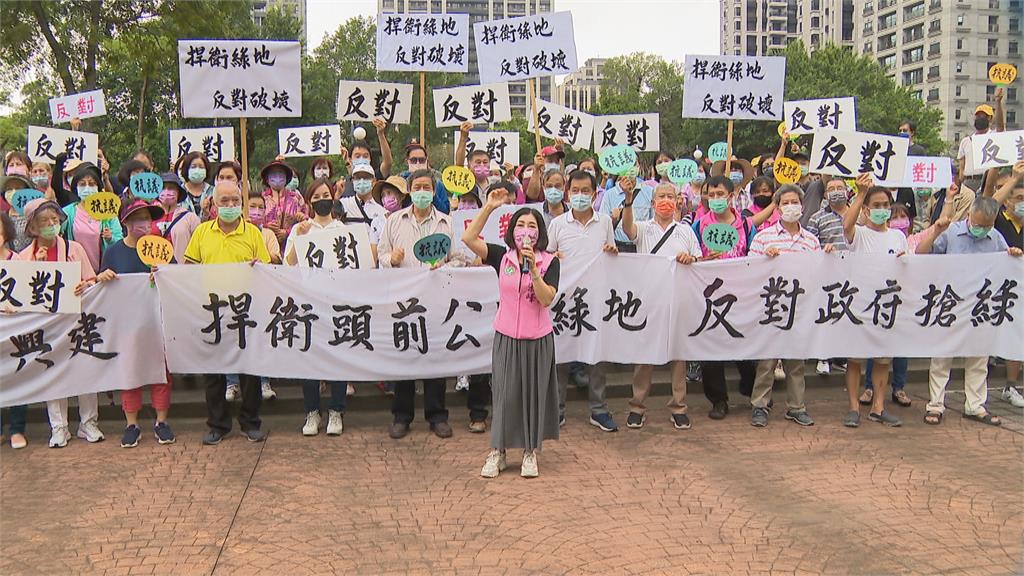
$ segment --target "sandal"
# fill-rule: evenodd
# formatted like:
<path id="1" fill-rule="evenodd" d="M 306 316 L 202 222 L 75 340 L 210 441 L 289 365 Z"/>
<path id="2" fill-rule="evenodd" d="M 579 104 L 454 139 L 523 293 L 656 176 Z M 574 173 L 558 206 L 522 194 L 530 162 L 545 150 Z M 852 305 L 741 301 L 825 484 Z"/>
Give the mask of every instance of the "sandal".
<path id="1" fill-rule="evenodd" d="M 934 412 L 930 411 L 925 413 L 924 420 L 925 423 L 931 425 L 937 425 L 941 424 L 944 414 L 939 412 Z"/>
<path id="2" fill-rule="evenodd" d="M 984 414 L 964 414 L 963 418 L 979 422 L 993 426 L 1001 426 L 1002 422 L 1000 418 L 986 411 Z"/>
<path id="3" fill-rule="evenodd" d="M 873 400 L 873 388 L 866 388 L 858 400 L 861 405 L 871 405 Z"/>
<path id="4" fill-rule="evenodd" d="M 903 389 L 893 392 L 891 396 L 892 401 L 898 404 L 903 407 L 907 407 L 911 406 L 912 400 Z"/>

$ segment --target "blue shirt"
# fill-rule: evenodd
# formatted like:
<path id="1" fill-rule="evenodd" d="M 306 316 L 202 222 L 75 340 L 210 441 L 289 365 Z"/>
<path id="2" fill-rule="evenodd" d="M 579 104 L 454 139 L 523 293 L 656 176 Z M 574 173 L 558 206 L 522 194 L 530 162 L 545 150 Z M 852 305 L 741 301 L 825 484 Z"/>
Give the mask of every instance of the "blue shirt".
<path id="1" fill-rule="evenodd" d="M 635 223 L 652 219 L 652 210 L 653 188 L 641 183 L 639 191 L 634 194 L 633 215 Z M 625 199 L 625 192 L 617 184 L 605 191 L 597 211 L 610 216 L 613 210 L 621 207 Z M 620 221 L 614 231 L 615 240 L 620 243 L 633 244 L 622 230 Z"/>
<path id="2" fill-rule="evenodd" d="M 970 234 L 967 219 L 954 223 L 934 241 L 931 252 L 935 254 L 971 254 L 1007 251 L 1008 246 L 1002 235 L 993 228 L 984 237 L 976 238 Z"/>

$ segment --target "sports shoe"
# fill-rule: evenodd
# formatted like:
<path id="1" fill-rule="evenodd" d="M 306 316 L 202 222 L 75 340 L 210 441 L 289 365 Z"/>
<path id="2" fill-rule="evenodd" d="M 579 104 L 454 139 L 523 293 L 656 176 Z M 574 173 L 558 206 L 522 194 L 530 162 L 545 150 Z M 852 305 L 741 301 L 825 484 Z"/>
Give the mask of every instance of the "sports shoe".
<path id="1" fill-rule="evenodd" d="M 481 471 L 481 476 L 487 478 L 494 478 L 498 476 L 500 472 L 507 468 L 505 453 L 499 450 L 492 450 L 488 455 L 484 465 Z"/>
<path id="2" fill-rule="evenodd" d="M 141 431 L 138 426 L 133 424 L 126 427 L 121 439 L 120 444 L 121 448 L 132 448 L 138 445 L 141 435 Z"/>
<path id="3" fill-rule="evenodd" d="M 337 436 L 342 434 L 343 430 L 343 413 L 333 410 L 329 410 L 329 417 L 326 432 L 327 436 Z"/>
<path id="4" fill-rule="evenodd" d="M 822 375 L 829 375 L 831 371 L 830 368 L 829 362 L 824 360 L 819 360 L 816 366 L 816 370 L 817 374 Z"/>
<path id="5" fill-rule="evenodd" d="M 262 381 L 261 386 L 261 392 L 263 400 L 272 400 L 276 399 L 277 395 L 270 385 L 269 381 Z"/>
<path id="6" fill-rule="evenodd" d="M 240 397 L 240 388 L 238 384 L 230 384 L 226 386 L 225 399 L 230 402 L 235 400 Z"/>
<path id="7" fill-rule="evenodd" d="M 319 433 L 319 429 L 321 422 L 321 416 L 319 411 L 312 411 L 307 413 L 306 420 L 301 432 L 305 436 L 315 436 Z"/>
<path id="8" fill-rule="evenodd" d="M 757 427 L 764 427 L 768 425 L 768 412 L 763 408 L 758 407 L 754 407 L 752 411 L 751 421 L 751 425 Z"/>
<path id="9" fill-rule="evenodd" d="M 847 371 L 847 367 L 845 361 L 843 362 L 830 362 L 830 368 L 832 372 L 839 374 L 845 374 Z"/>
<path id="10" fill-rule="evenodd" d="M 563 414 L 559 416 L 559 426 L 560 428 L 565 426 L 566 422 L 566 418 L 564 414 Z"/>
<path id="11" fill-rule="evenodd" d="M 66 426 L 53 427 L 49 444 L 49 448 L 62 448 L 66 447 L 71 438 L 71 436 Z"/>
<path id="12" fill-rule="evenodd" d="M 80 423 L 77 433 L 77 437 L 86 440 L 90 443 L 96 443 L 104 440 L 105 438 L 98 426 L 95 420 L 89 420 L 84 422 Z"/>
<path id="13" fill-rule="evenodd" d="M 164 445 L 173 444 L 177 439 L 166 422 L 159 422 L 154 427 L 154 434 L 159 444 Z"/>
<path id="14" fill-rule="evenodd" d="M 589 421 L 591 425 L 595 426 L 606 432 L 616 432 L 618 429 L 617 425 L 612 417 L 610 413 L 603 413 L 601 414 L 592 414 Z"/>
<path id="15" fill-rule="evenodd" d="M 898 427 L 902 424 L 901 420 L 890 414 L 885 410 L 880 413 L 876 413 L 870 412 L 868 415 L 868 420 L 881 423 L 891 427 Z"/>
<path id="16" fill-rule="evenodd" d="M 11 435 L 10 444 L 12 449 L 24 449 L 27 445 L 27 440 L 24 434 L 16 433 Z"/>
<path id="17" fill-rule="evenodd" d="M 346 396 L 351 396 L 355 394 L 355 389 L 353 385 L 351 384 L 347 384 L 346 391 Z"/>
<path id="18" fill-rule="evenodd" d="M 806 411 L 796 411 L 790 410 L 785 413 L 785 419 L 793 421 L 802 426 L 812 426 L 814 423 L 813 419 L 808 415 Z"/>
<path id="19" fill-rule="evenodd" d="M 458 376 L 455 387 L 455 391 L 468 391 L 469 387 L 469 380 L 468 376 L 462 375 L 464 376 Z"/>
<path id="20" fill-rule="evenodd" d="M 1024 397 L 1014 386 L 1006 386 L 1001 393 L 1001 398 L 1015 407 L 1024 407 Z"/>
<path id="21" fill-rule="evenodd" d="M 521 476 L 525 478 L 531 478 L 539 476 L 536 455 L 534 451 L 524 452 L 523 460 L 521 466 Z"/>
<path id="22" fill-rule="evenodd" d="M 474 421 L 469 424 L 468 428 L 469 432 L 474 433 L 483 433 L 487 431 L 487 426 L 486 421 Z"/>
<path id="23" fill-rule="evenodd" d="M 843 426 L 848 427 L 855 428 L 859 427 L 860 421 L 860 413 L 857 411 L 851 410 L 844 416 L 843 421 Z"/>
<path id="24" fill-rule="evenodd" d="M 216 445 L 220 443 L 227 434 L 218 430 L 212 429 L 202 438 L 202 444 L 207 446 Z"/>
<path id="25" fill-rule="evenodd" d="M 687 369 L 686 378 L 688 383 L 702 383 L 702 366 L 700 362 L 691 361 L 687 363 Z"/>
<path id="26" fill-rule="evenodd" d="M 242 431 L 243 436 L 250 442 L 257 443 L 265 441 L 267 437 L 267 433 L 259 429 L 253 429 L 251 430 Z"/>
<path id="27" fill-rule="evenodd" d="M 774 371 L 774 380 L 784 380 L 786 376 L 781 360 L 777 362 Z"/>
<path id="28" fill-rule="evenodd" d="M 637 429 L 642 428 L 645 422 L 646 418 L 644 414 L 635 413 L 631 411 L 627 417 L 626 424 L 628 428 L 632 428 Z"/>
<path id="29" fill-rule="evenodd" d="M 671 420 L 675 428 L 682 430 L 691 428 L 691 424 L 687 414 L 671 414 Z"/>

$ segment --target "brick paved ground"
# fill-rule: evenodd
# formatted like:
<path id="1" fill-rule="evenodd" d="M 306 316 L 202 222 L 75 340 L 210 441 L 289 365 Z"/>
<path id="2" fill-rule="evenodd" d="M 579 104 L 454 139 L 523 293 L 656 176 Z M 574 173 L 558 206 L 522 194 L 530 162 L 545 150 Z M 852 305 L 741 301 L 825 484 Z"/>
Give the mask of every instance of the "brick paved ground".
<path id="1" fill-rule="evenodd" d="M 1002 430 L 962 420 L 954 409 L 937 430 L 922 423 L 924 384 L 910 384 L 914 407 L 894 410 L 907 420 L 904 429 L 889 429 L 868 422 L 857 431 L 840 427 L 846 396 L 841 388 L 809 391 L 809 409 L 819 424 L 806 430 L 784 421 L 776 411 L 767 430 L 750 428 L 748 410 L 738 406 L 724 423 L 707 420 L 704 398 L 691 393 L 693 430 L 673 431 L 665 411 L 654 410 L 644 430 L 605 434 L 584 423 L 585 402 L 574 402 L 562 440 L 545 445 L 537 480 L 520 479 L 517 463 L 495 481 L 477 476 L 487 449 L 487 437 L 465 433 L 466 411 L 453 409 L 456 437 L 445 442 L 430 435 L 420 420 L 408 438 L 395 442 L 385 436 L 386 412 L 352 413 L 342 438 L 301 438 L 296 417 L 270 419 L 270 441 L 255 446 L 234 435 L 217 448 L 200 447 L 201 422 L 177 422 L 178 444 L 161 448 L 147 435 L 138 449 L 124 451 L 116 445 L 117 425 L 106 421 L 107 442 L 93 446 L 77 440 L 64 450 L 46 450 L 44 427 L 30 427 L 33 443 L 25 451 L 0 450 L 0 574 L 428 574 L 1018 574 L 1024 572 L 1024 417 L 994 399 L 989 403 L 1011 419 Z M 616 399 L 612 408 L 622 415 L 627 403 Z"/>

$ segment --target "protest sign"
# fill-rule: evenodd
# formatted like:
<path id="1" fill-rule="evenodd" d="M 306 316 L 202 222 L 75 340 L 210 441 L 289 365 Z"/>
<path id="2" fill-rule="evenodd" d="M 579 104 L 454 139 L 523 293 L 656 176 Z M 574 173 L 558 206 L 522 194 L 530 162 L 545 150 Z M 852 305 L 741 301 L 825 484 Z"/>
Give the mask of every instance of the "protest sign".
<path id="1" fill-rule="evenodd" d="M 479 75 L 481 83 L 506 82 L 546 76 L 568 74 L 578 68 L 571 12 L 565 11 L 474 23 L 474 34 Z"/>
<path id="2" fill-rule="evenodd" d="M 504 122 L 511 119 L 511 106 L 507 82 L 498 84 L 478 85 L 434 89 L 433 96 L 435 127 L 460 126 L 463 122 L 484 123 Z"/>
<path id="3" fill-rule="evenodd" d="M 121 206 L 121 199 L 117 195 L 110 192 L 97 192 L 87 198 L 82 200 L 79 207 L 85 210 L 87 214 L 95 220 L 100 221 L 118 217 Z"/>
<path id="4" fill-rule="evenodd" d="M 170 160 L 173 162 L 193 151 L 201 151 L 210 162 L 216 163 L 236 159 L 234 132 L 233 127 L 213 127 L 169 130 L 169 142 Z"/>
<path id="5" fill-rule="evenodd" d="M 733 249 L 737 245 L 739 238 L 738 232 L 735 227 L 727 224 L 716 223 L 703 227 L 701 238 L 703 244 L 711 251 L 721 253 L 726 253 Z"/>
<path id="6" fill-rule="evenodd" d="M 387 14 L 379 13 L 377 19 L 376 70 L 384 71 L 457 72 L 468 73 L 469 55 L 469 14 Z"/>
<path id="7" fill-rule="evenodd" d="M 415 258 L 422 263 L 427 263 L 433 265 L 447 257 L 451 250 L 452 243 L 452 239 L 450 235 L 441 233 L 436 233 L 422 238 L 414 244 L 413 251 Z"/>
<path id="8" fill-rule="evenodd" d="M 717 142 L 708 147 L 708 157 L 711 162 L 725 161 L 728 157 L 728 142 Z"/>
<path id="9" fill-rule="evenodd" d="M 991 66 L 989 70 L 989 81 L 999 86 L 1006 86 L 1013 83 L 1018 73 L 1017 69 L 1013 64 L 1005 63 L 998 63 Z"/>
<path id="10" fill-rule="evenodd" d="M 569 145 L 577 149 L 589 149 L 594 130 L 595 117 L 591 115 L 556 104 L 542 100 L 537 100 L 537 126 L 541 135 L 551 139 L 560 138 Z M 533 114 L 529 114 L 529 125 L 531 131 L 535 129 Z"/>
<path id="11" fill-rule="evenodd" d="M 472 171 L 463 166 L 448 166 L 442 172 L 442 182 L 446 189 L 456 195 L 460 195 L 468 192 L 476 185 L 476 180 Z"/>
<path id="12" fill-rule="evenodd" d="M 873 174 L 875 184 L 883 186 L 899 186 L 904 176 L 910 140 L 901 137 L 857 132 L 843 132 L 824 129 L 814 131 L 809 168 L 810 172 L 848 177 L 854 177 L 858 174 L 868 172 Z"/>
<path id="13" fill-rule="evenodd" d="M 312 231 L 306 234 L 296 236 L 290 240 L 294 244 L 296 258 L 300 267 L 313 268 L 357 269 L 375 267 L 367 227 L 360 225 L 343 225 L 335 228 Z"/>
<path id="14" fill-rule="evenodd" d="M 378 116 L 390 124 L 406 124 L 410 122 L 413 98 L 413 85 L 366 81 L 356 81 L 340 80 L 339 85 L 337 115 L 339 120 L 356 121 L 371 121 Z"/>
<path id="15" fill-rule="evenodd" d="M 477 148 L 486 150 L 491 159 L 499 165 L 510 163 L 514 165 L 520 165 L 520 141 L 518 132 L 495 132 L 469 131 L 464 153 L 466 158 Z M 454 135 L 454 141 L 459 142 L 460 133 L 456 131 Z"/>
<path id="16" fill-rule="evenodd" d="M 656 151 L 660 149 L 660 115 L 656 113 L 630 114 L 598 116 L 594 117 L 594 150 L 599 153 L 606 148 L 623 144 L 631 147 L 637 152 Z"/>
<path id="17" fill-rule="evenodd" d="M 0 262 L 0 314 L 10 312 L 43 312 L 53 314 L 78 314 L 81 309 L 80 297 L 74 294 L 75 287 L 81 282 L 81 265 L 76 262 L 58 262 L 6 260 Z"/>
<path id="18" fill-rule="evenodd" d="M 681 186 L 693 181 L 696 176 L 698 169 L 698 165 L 694 160 L 683 158 L 673 161 L 670 165 L 667 172 L 667 176 L 671 182 Z"/>
<path id="19" fill-rule="evenodd" d="M 26 149 L 33 162 L 40 162 L 54 165 L 56 156 L 62 152 L 67 153 L 67 160 L 76 160 L 97 164 L 98 158 L 98 134 L 30 125 L 27 132 L 27 145 Z"/>
<path id="20" fill-rule="evenodd" d="M 34 189 L 18 189 L 10 196 L 11 204 L 19 215 L 24 215 L 24 209 L 27 204 L 33 200 L 44 197 L 43 193 Z"/>
<path id="21" fill-rule="evenodd" d="M 685 58 L 685 71 L 683 117 L 718 119 L 782 120 L 786 62 L 785 57 L 755 56 L 712 56 L 690 55 Z"/>
<path id="22" fill-rule="evenodd" d="M 636 151 L 629 146 L 625 145 L 620 145 L 613 147 L 604 149 L 599 158 L 599 163 L 603 171 L 608 174 L 619 176 L 627 174 L 632 170 L 636 168 L 637 158 Z"/>
<path id="23" fill-rule="evenodd" d="M 142 262 L 147 265 L 152 266 L 164 265 L 170 263 L 174 255 L 174 251 L 171 242 L 161 236 L 155 235 L 146 235 L 138 240 L 136 246 L 136 252 Z"/>
<path id="24" fill-rule="evenodd" d="M 338 155 L 342 146 L 340 126 L 336 124 L 328 125 L 282 128 L 278 130 L 279 148 L 279 154 L 288 157 L 304 157 Z"/>
<path id="25" fill-rule="evenodd" d="M 775 180 L 781 184 L 792 184 L 797 182 L 801 176 L 801 170 L 799 165 L 795 160 L 788 158 L 781 158 L 773 163 L 773 172 Z"/>
<path id="26" fill-rule="evenodd" d="M 136 198 L 149 201 L 157 199 L 163 188 L 163 181 L 160 175 L 150 172 L 145 172 L 132 175 L 129 182 L 129 189 L 132 195 Z"/>
<path id="27" fill-rule="evenodd" d="M 855 97 L 837 97 L 820 99 L 792 101 L 783 102 L 785 130 L 789 132 L 790 136 L 794 136 L 811 133 L 819 129 L 828 129 L 851 132 L 856 131 L 856 120 Z"/>
<path id="28" fill-rule="evenodd" d="M 972 159 L 976 170 L 985 170 L 996 167 L 1011 166 L 1019 161 L 1024 160 L 1024 129 L 1006 132 L 991 132 L 972 135 L 970 139 L 972 148 Z"/>
<path id="29" fill-rule="evenodd" d="M 53 124 L 68 122 L 74 118 L 83 119 L 107 115 L 103 90 L 98 89 L 81 93 L 62 96 L 49 99 L 49 107 Z"/>
<path id="30" fill-rule="evenodd" d="M 902 186 L 912 188 L 930 188 L 935 189 L 946 188 L 953 182 L 952 163 L 951 158 L 944 157 L 909 156 L 906 164 L 906 168 Z"/>

